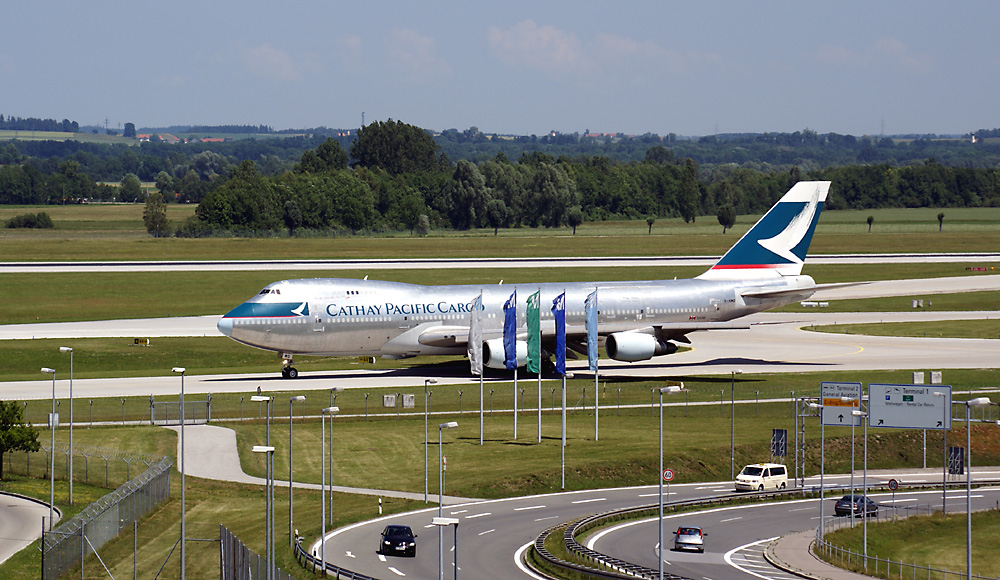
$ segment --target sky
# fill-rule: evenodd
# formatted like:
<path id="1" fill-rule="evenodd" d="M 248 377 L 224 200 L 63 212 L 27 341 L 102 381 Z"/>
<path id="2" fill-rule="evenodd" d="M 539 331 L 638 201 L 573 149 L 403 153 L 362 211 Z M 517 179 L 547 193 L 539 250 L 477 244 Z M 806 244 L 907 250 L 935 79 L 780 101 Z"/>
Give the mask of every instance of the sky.
<path id="1" fill-rule="evenodd" d="M 47 2 L 16 2 L 4 8 L 0 45 L 0 115 L 74 120 L 82 125 L 134 123 L 138 128 L 177 125 L 268 125 L 276 129 L 317 127 L 356 128 L 364 122 L 396 120 L 434 130 L 477 128 L 487 133 L 541 135 L 551 131 L 699 136 L 717 133 L 813 131 L 860 135 L 921 133 L 956 134 L 1000 126 L 1000 44 L 997 40 L 1000 1 L 929 2 L 924 0 L 758 1 L 577 0 L 431 1 L 368 1 L 310 0 L 221 2 L 178 0 L 171 2 L 54 0 Z"/>

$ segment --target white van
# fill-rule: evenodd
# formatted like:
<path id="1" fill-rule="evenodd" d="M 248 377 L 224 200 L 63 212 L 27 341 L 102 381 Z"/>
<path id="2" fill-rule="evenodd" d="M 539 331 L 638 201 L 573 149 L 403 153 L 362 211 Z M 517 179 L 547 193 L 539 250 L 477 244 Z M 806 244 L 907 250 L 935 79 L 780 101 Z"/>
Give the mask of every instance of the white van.
<path id="1" fill-rule="evenodd" d="M 759 463 L 745 466 L 738 475 L 735 482 L 735 490 L 740 491 L 761 491 L 769 489 L 784 489 L 787 485 L 787 471 L 785 465 L 772 463 Z"/>

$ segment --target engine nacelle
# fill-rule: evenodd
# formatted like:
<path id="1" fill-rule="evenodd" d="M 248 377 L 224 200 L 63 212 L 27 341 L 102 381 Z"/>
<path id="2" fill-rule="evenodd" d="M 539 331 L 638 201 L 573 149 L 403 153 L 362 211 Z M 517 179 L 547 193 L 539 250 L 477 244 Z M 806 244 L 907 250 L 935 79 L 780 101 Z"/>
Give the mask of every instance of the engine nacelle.
<path id="1" fill-rule="evenodd" d="M 483 363 L 485 367 L 496 369 L 505 369 L 505 351 L 502 337 L 484 341 L 483 348 Z M 522 367 L 526 365 L 528 350 L 526 341 L 515 341 L 517 360 L 517 366 Z"/>
<path id="2" fill-rule="evenodd" d="M 654 356 L 672 354 L 677 351 L 677 346 L 672 342 L 660 340 L 653 336 L 648 334 L 633 332 L 612 333 L 606 339 L 606 350 L 609 357 L 615 360 L 633 362 L 650 359 Z"/>

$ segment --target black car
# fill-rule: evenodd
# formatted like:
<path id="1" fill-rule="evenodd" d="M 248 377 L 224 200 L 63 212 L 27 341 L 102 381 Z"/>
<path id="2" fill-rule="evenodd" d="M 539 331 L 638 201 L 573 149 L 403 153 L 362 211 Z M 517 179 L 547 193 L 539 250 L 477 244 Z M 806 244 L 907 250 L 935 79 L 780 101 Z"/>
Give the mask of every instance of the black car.
<path id="1" fill-rule="evenodd" d="M 863 516 L 866 512 L 870 518 L 873 515 L 877 515 L 878 509 L 878 504 L 868 497 L 863 495 L 847 495 L 837 501 L 834 509 L 836 516 L 845 516 L 852 514 L 855 516 Z"/>
<path id="2" fill-rule="evenodd" d="M 377 553 L 385 555 L 398 555 L 415 557 L 416 553 L 416 545 L 415 540 L 417 536 L 413 534 L 410 526 L 400 525 L 387 525 L 381 533 L 381 537 Z"/>

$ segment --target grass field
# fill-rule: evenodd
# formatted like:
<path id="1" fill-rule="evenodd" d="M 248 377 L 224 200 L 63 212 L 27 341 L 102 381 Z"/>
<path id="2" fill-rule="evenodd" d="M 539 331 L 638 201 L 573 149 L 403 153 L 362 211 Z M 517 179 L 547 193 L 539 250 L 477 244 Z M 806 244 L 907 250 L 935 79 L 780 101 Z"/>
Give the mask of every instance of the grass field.
<path id="1" fill-rule="evenodd" d="M 966 516 L 962 514 L 936 515 L 915 517 L 894 523 L 888 522 L 868 523 L 868 556 L 881 558 L 879 577 L 899 580 L 899 562 L 903 563 L 903 579 L 910 578 L 912 573 L 919 578 L 926 578 L 926 570 L 913 571 L 909 564 L 957 573 L 964 577 L 966 573 Z M 1000 577 L 1000 560 L 995 557 L 1000 545 L 1000 512 L 993 510 L 972 514 L 972 573 L 978 577 L 993 578 Z M 827 540 L 834 545 L 851 548 L 859 554 L 862 550 L 862 527 L 857 526 L 852 529 L 846 528 L 826 535 Z M 851 567 L 856 571 L 874 575 L 874 563 L 870 563 L 866 573 L 862 566 Z M 885 575 L 885 559 L 893 561 L 891 575 Z M 939 572 L 934 572 L 932 577 L 936 580 L 943 578 Z"/>

